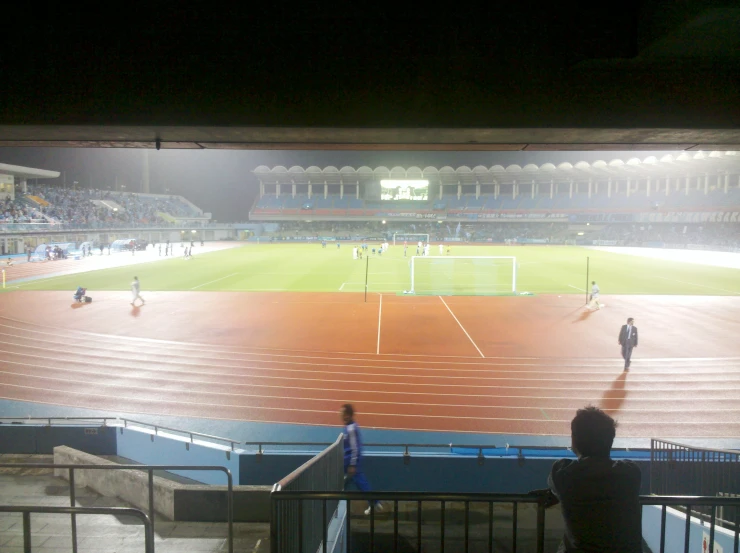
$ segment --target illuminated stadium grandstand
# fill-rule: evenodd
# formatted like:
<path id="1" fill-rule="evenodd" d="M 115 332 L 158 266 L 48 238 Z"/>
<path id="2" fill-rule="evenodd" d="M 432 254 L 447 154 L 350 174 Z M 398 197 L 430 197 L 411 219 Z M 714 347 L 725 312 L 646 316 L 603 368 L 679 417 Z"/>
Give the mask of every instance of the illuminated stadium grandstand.
<path id="1" fill-rule="evenodd" d="M 544 515 L 545 497 L 526 494 L 545 484 L 555 457 L 570 457 L 570 420 L 579 408 L 592 403 L 620 421 L 612 458 L 633 462 L 641 470 L 642 536 L 648 546 L 660 542 L 661 505 L 679 501 L 647 496 L 735 494 L 738 418 L 717 413 L 735 413 L 739 321 L 723 315 L 740 307 L 740 158 L 734 150 L 573 162 L 412 167 L 254 166 L 248 222 L 219 223 L 187 198 L 198 190 L 176 193 L 152 183 L 161 194 L 23 181 L 22 168 L 15 167 L 1 228 L 5 252 L 0 328 L 7 355 L 0 372 L 0 435 L 8 453 L 52 455 L 55 464 L 96 464 L 103 477 L 75 471 L 75 479 L 96 494 L 118 496 L 121 506 L 159 514 L 153 530 L 176 547 L 191 547 L 173 529 L 185 525 L 196 536 L 207 522 L 222 540 L 203 549 L 264 543 L 281 552 L 339 547 L 362 552 L 367 539 L 375 539 L 379 549 L 441 550 L 440 527 L 420 501 L 444 510 L 452 524 L 445 549 L 462 548 L 488 550 L 487 543 L 540 551 L 556 547 L 563 529 L 559 516 Z M 354 404 L 365 442 L 364 470 L 376 493 L 345 491 L 344 440 L 337 438 L 341 404 Z M 679 450 L 686 467 L 703 453 L 721 460 L 714 482 L 701 488 L 693 478 L 675 478 L 659 461 Z M 725 508 L 715 539 L 731 548 L 738 500 L 702 499 L 690 507 L 697 517 L 712 517 L 711 505 Z M 615 335 L 628 316 L 635 316 L 641 339 L 629 366 L 622 359 Z M 116 472 L 130 462 L 171 466 L 171 470 L 131 481 Z M 36 446 L 24 445 L 41 424 L 50 437 Z M 667 516 L 665 525 L 684 524 L 686 507 Z M 70 541 L 77 521 L 48 539 Z M 107 530 L 143 541 L 112 523 Z M 232 492 L 220 470 L 231 470 Z M 691 341 L 676 329 L 692 327 Z M 698 525 L 690 540 L 703 538 Z M 46 486 L 61 485 L 50 475 Z"/>

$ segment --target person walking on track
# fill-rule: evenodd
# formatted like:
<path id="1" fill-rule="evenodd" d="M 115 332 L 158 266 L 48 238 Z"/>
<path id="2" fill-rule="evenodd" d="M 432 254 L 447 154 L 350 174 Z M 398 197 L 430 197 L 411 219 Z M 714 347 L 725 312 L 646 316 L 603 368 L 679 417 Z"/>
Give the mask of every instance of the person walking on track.
<path id="1" fill-rule="evenodd" d="M 140 295 L 140 283 L 137 276 L 135 276 L 133 282 L 131 283 L 132 299 L 131 305 L 134 306 L 137 299 L 141 300 L 143 306 L 145 303 L 144 299 Z"/>
<path id="2" fill-rule="evenodd" d="M 622 349 L 622 356 L 625 362 L 624 371 L 628 371 L 631 363 L 631 357 L 633 348 L 637 347 L 638 343 L 638 329 L 634 325 L 634 318 L 627 318 L 627 324 L 622 326 L 618 338 L 618 342 Z"/>

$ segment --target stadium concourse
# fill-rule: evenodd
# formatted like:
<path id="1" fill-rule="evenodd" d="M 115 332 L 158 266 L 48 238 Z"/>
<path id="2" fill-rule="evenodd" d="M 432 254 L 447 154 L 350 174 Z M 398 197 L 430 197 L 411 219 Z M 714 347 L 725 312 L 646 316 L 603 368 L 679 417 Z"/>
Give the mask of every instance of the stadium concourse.
<path id="1" fill-rule="evenodd" d="M 380 433 L 391 442 L 403 442 L 403 434 L 414 431 L 414 441 L 481 440 L 484 435 L 524 436 L 564 443 L 570 433 L 569 422 L 575 409 L 589 403 L 603 407 L 620 419 L 620 436 L 636 447 L 651 437 L 700 439 L 729 447 L 740 437 L 740 358 L 735 338 L 740 334 L 740 296 L 612 296 L 608 308 L 595 312 L 583 310 L 583 296 L 485 297 L 369 295 L 367 303 L 358 293 L 224 292 L 154 292 L 141 288 L 147 305 L 132 309 L 129 292 L 96 292 L 94 303 L 70 309 L 72 291 L 26 291 L 21 289 L 0 295 L 0 409 L 4 416 L 65 413 L 148 416 L 175 426 L 201 430 L 246 428 L 281 439 L 319 437 L 337 432 L 337 404 L 356 403 L 372 440 Z M 617 328 L 633 313 L 641 313 L 637 322 L 642 338 L 630 372 L 623 372 L 616 340 Z M 74 271 L 91 269 L 86 260 L 28 265 Z M 117 264 L 140 263 L 145 255 L 111 255 Z"/>

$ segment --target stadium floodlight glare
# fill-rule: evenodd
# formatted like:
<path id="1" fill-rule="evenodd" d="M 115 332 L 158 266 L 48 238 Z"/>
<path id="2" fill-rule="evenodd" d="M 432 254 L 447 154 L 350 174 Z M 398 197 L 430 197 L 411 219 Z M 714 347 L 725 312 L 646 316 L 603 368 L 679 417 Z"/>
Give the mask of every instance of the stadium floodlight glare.
<path id="1" fill-rule="evenodd" d="M 402 179 L 404 180 L 394 179 L 381 179 L 380 183 L 382 188 L 399 188 L 403 189 L 412 188 L 421 188 L 428 187 L 430 181 L 426 180 L 410 180 Z"/>

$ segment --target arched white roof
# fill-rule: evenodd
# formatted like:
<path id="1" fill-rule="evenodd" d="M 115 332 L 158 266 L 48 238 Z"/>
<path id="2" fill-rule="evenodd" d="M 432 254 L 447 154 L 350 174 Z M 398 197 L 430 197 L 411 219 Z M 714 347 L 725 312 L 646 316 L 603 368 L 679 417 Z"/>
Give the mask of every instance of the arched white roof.
<path id="1" fill-rule="evenodd" d="M 683 152 L 675 156 L 668 154 L 658 158 L 652 154 L 643 158 L 633 157 L 627 160 L 613 159 L 608 162 L 601 160 L 592 162 L 579 161 L 574 164 L 563 162 L 558 164 L 546 163 L 541 165 L 527 164 L 524 168 L 514 163 L 505 168 L 501 165 L 494 165 L 489 168 L 479 165 L 472 169 L 467 166 L 454 167 L 446 166 L 440 168 L 429 166 L 424 168 L 395 166 L 392 170 L 382 166 L 372 169 L 366 166 L 356 168 L 345 166 L 339 170 L 332 165 L 323 169 L 313 166 L 304 169 L 298 166 L 287 169 L 283 166 L 269 167 L 260 164 L 253 172 L 264 183 L 294 182 L 299 183 L 329 183 L 350 182 L 367 183 L 386 178 L 428 179 L 431 185 L 481 184 L 506 183 L 525 174 L 535 180 L 548 181 L 553 178 L 582 179 L 595 179 L 627 177 L 638 178 L 707 173 L 715 171 L 719 174 L 730 172 L 740 172 L 740 153 L 735 151 L 713 151 L 708 153 L 700 152 Z"/>

